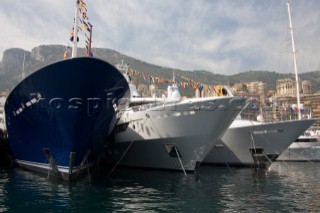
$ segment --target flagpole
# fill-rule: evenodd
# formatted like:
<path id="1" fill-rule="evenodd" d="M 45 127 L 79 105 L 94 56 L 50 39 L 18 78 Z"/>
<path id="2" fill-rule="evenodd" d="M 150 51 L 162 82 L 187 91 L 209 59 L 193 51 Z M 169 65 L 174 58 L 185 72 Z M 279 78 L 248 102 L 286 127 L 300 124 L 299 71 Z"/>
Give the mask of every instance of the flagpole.
<path id="1" fill-rule="evenodd" d="M 77 44 L 78 40 L 77 42 L 78 36 L 78 27 L 79 11 L 79 4 L 80 4 L 79 0 L 76 0 L 75 13 L 74 27 L 73 40 L 73 41 L 72 58 L 77 57 Z"/>

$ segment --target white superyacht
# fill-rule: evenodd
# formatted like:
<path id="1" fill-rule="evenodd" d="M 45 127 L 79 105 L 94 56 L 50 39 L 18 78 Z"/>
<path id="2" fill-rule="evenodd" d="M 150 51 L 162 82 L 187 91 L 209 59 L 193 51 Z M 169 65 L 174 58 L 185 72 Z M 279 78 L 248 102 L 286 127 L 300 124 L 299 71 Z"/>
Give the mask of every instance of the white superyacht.
<path id="1" fill-rule="evenodd" d="M 221 140 L 218 141 L 206 157 L 203 162 L 205 164 L 221 165 L 242 166 L 267 167 L 279 157 L 282 152 L 297 138 L 307 130 L 316 120 L 312 119 L 298 120 L 282 121 L 271 123 L 263 123 L 263 120 L 258 121 L 244 120 L 237 118 L 233 122 L 223 136 Z M 225 86 L 226 94 L 228 96 L 234 96 Z"/>
<path id="2" fill-rule="evenodd" d="M 141 104 L 131 107 L 124 112 L 114 130 L 114 137 L 107 145 L 107 163 L 116 165 L 145 168 L 183 171 L 184 173 L 189 172 L 193 172 L 212 148 L 216 142 L 220 139 L 228 127 L 240 112 L 246 106 L 246 100 L 239 97 L 217 97 L 195 98 L 181 100 L 180 94 L 176 85 L 172 85 L 168 87 L 168 97 L 157 99 L 152 103 L 140 105 L 144 102 L 150 102 L 150 98 L 144 99 L 131 97 L 131 103 L 137 102 Z M 133 96 L 137 92 L 131 91 Z M 131 90 L 135 88 L 131 85 Z"/>
<path id="3" fill-rule="evenodd" d="M 202 163 L 220 165 L 241 166 L 267 167 L 279 157 L 281 153 L 288 148 L 294 140 L 312 125 L 316 121 L 313 119 L 284 121 L 273 123 L 263 123 L 246 120 L 236 119 L 230 126 L 226 132 L 206 157 Z"/>

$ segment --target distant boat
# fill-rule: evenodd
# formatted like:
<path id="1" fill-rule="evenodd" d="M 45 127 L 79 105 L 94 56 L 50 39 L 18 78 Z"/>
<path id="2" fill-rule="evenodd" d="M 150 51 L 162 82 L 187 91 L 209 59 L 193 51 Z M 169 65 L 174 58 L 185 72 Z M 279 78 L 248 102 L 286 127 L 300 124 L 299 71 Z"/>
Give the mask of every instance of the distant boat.
<path id="1" fill-rule="evenodd" d="M 218 97 L 192 98 L 184 100 L 180 100 L 180 96 L 177 85 L 173 84 L 168 86 L 167 96 L 158 98 L 152 97 L 148 98 L 136 97 L 131 97 L 130 102 L 132 106 L 123 113 L 113 132 L 111 142 L 107 144 L 106 162 L 116 166 L 125 166 L 143 168 L 182 171 L 185 172 L 194 172 L 208 153 L 213 147 L 216 141 L 220 139 L 230 124 L 244 107 L 246 104 L 246 100 L 239 97 Z"/>
<path id="2" fill-rule="evenodd" d="M 305 132 L 305 134 L 299 136 L 278 158 L 277 161 L 283 161 L 302 162 L 319 162 L 320 160 L 320 137 L 319 130 L 310 130 Z"/>
<path id="3" fill-rule="evenodd" d="M 96 163 L 108 136 L 119 118 L 119 112 L 129 99 L 130 93 L 126 79 L 114 66 L 102 60 L 91 57 L 76 57 L 77 39 L 74 40 L 73 58 L 54 63 L 38 70 L 21 81 L 10 93 L 5 104 L 6 121 L 9 139 L 14 158 L 19 166 L 66 180 L 73 180 Z M 76 15 L 75 20 L 78 20 L 80 8 L 80 1 L 76 1 Z M 74 30 L 74 36 L 77 38 L 77 30 Z M 78 29 L 76 21 L 73 29 Z"/>
<path id="4" fill-rule="evenodd" d="M 271 165 L 279 156 L 295 139 L 312 125 L 316 120 L 314 119 L 285 121 L 270 123 L 264 123 L 256 121 L 244 120 L 239 117 L 234 120 L 222 137 L 205 158 L 203 162 L 205 164 L 219 165 L 238 166 L 267 167 Z M 226 91 L 224 94 L 228 96 L 234 96 L 227 87 L 220 87 Z"/>

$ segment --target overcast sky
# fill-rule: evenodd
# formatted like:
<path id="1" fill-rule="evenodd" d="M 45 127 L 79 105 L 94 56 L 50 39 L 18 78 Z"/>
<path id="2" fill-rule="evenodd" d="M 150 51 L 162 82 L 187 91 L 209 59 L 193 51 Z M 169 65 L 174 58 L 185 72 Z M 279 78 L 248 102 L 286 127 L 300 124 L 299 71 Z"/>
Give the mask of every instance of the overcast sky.
<path id="1" fill-rule="evenodd" d="M 83 0 L 87 5 L 88 15 L 91 23 L 94 27 L 93 34 L 93 47 L 109 48 L 146 62 L 162 66 L 191 71 L 196 70 L 205 70 L 215 73 L 229 75 L 251 70 L 265 70 L 286 73 L 294 72 L 292 66 L 292 50 L 287 11 L 286 0 Z M 16 47 L 28 50 L 43 44 L 56 44 L 67 45 L 73 20 L 75 0 L 1 0 L 0 7 L 1 30 L 0 57 L 5 49 Z M 295 44 L 299 52 L 298 56 L 298 68 L 301 73 L 320 69 L 320 0 L 291 0 L 291 11 L 294 30 Z M 80 47 L 84 47 L 84 43 L 79 43 Z"/>

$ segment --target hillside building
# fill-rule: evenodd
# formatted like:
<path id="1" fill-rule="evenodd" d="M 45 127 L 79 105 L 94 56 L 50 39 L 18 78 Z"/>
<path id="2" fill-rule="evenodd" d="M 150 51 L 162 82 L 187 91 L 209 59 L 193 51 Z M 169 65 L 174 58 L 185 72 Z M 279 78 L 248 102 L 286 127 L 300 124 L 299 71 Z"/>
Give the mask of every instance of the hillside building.
<path id="1" fill-rule="evenodd" d="M 296 81 L 292 79 L 288 78 L 284 79 L 281 79 L 277 80 L 276 89 L 276 96 L 281 97 L 292 97 L 296 96 Z M 312 94 L 316 91 L 315 90 L 310 81 L 306 80 L 305 80 L 300 83 L 299 81 L 299 93 L 302 95 L 307 95 Z"/>
<path id="2" fill-rule="evenodd" d="M 255 81 L 256 82 L 252 82 L 246 83 L 247 88 L 249 93 L 254 94 L 263 94 L 265 93 L 266 83 Z"/>
<path id="3" fill-rule="evenodd" d="M 294 80 L 290 78 L 286 78 L 284 79 L 278 79 L 276 85 L 276 95 L 277 97 L 281 97 L 285 96 L 290 97 L 296 96 L 296 84 L 295 80 Z M 301 87 L 299 83 L 299 91 L 301 94 Z"/>
<path id="4" fill-rule="evenodd" d="M 316 92 L 315 88 L 313 86 L 310 81 L 306 80 L 302 81 L 301 84 L 302 94 L 307 94 L 305 95 L 314 94 Z"/>

